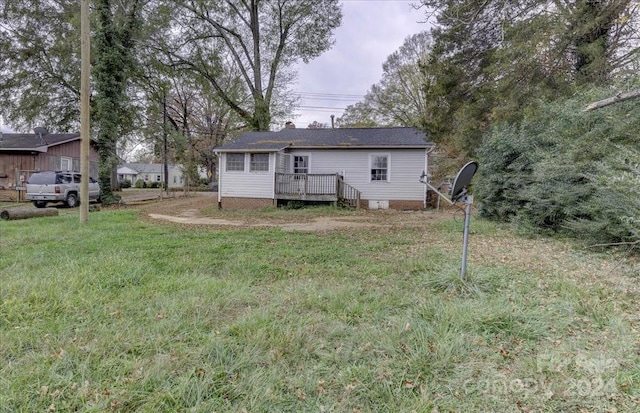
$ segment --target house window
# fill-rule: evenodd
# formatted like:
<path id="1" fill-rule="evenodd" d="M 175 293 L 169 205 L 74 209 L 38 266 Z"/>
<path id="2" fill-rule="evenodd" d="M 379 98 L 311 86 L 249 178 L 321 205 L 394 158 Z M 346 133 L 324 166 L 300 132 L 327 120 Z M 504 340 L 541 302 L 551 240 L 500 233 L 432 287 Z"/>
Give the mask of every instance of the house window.
<path id="1" fill-rule="evenodd" d="M 61 166 L 60 170 L 63 171 L 71 171 L 72 169 L 72 158 L 68 157 L 61 157 Z"/>
<path id="2" fill-rule="evenodd" d="M 245 157 L 244 153 L 226 153 L 226 171 L 244 171 Z"/>
<path id="3" fill-rule="evenodd" d="M 260 172 L 269 171 L 269 153 L 252 153 L 250 156 L 250 172 Z"/>
<path id="4" fill-rule="evenodd" d="M 161 175 L 156 175 L 156 181 L 159 182 L 161 181 Z"/>
<path id="5" fill-rule="evenodd" d="M 308 174 L 309 172 L 309 156 L 307 155 L 295 155 L 293 161 L 293 172 L 296 174 Z"/>
<path id="6" fill-rule="evenodd" d="M 370 160 L 370 171 L 371 181 L 389 181 L 389 155 L 371 155 Z"/>
<path id="7" fill-rule="evenodd" d="M 61 169 L 60 166 L 60 157 L 58 156 L 49 156 L 49 169 L 53 171 L 57 171 Z"/>

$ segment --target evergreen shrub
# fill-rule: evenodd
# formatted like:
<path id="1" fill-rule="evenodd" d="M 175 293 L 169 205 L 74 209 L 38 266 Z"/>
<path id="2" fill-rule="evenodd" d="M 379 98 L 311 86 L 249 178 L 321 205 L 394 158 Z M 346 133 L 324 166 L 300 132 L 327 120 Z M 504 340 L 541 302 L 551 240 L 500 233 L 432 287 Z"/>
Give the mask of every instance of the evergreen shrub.
<path id="1" fill-rule="evenodd" d="M 496 125 L 486 138 L 479 151 L 480 166 L 474 190 L 479 200 L 479 213 L 486 218 L 514 223 L 520 227 L 545 232 L 566 234 L 593 243 L 637 242 L 640 238 L 640 176 L 640 153 L 635 132 L 640 129 L 640 102 L 628 102 L 589 112 L 583 110 L 585 104 L 593 100 L 593 96 L 581 95 L 570 100 L 546 105 L 537 113 L 528 114 L 520 123 Z"/>

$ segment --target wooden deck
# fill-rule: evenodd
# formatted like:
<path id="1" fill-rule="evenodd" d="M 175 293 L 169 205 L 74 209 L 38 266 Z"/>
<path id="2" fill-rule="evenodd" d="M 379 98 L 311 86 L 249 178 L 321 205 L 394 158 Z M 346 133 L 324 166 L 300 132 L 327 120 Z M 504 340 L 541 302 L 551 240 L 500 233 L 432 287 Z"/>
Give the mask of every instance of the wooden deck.
<path id="1" fill-rule="evenodd" d="M 354 207 L 359 207 L 360 199 L 360 192 L 343 181 L 342 177 L 338 174 L 304 174 L 276 173 L 275 192 L 277 200 L 291 200 L 321 202 L 331 202 L 335 204 L 342 203 Z"/>

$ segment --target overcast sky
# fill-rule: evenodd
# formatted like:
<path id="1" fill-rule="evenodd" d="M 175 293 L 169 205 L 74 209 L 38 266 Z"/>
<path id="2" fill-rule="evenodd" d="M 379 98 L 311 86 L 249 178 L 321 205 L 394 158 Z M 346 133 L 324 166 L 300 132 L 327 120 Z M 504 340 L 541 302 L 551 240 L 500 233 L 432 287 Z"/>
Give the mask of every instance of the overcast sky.
<path id="1" fill-rule="evenodd" d="M 331 49 L 308 64 L 301 63 L 298 67 L 298 83 L 293 89 L 301 98 L 297 117 L 291 120 L 300 128 L 305 128 L 314 121 L 330 125 L 330 115 L 334 114 L 336 119 L 341 116 L 345 107 L 361 100 L 369 88 L 381 79 L 382 71 L 382 64 L 390 54 L 398 50 L 407 36 L 429 29 L 425 23 L 419 23 L 425 19 L 425 10 L 416 10 L 410 5 L 417 0 L 342 0 L 343 17 L 342 24 L 335 32 L 335 44 Z M 6 126 L 1 126 L 4 133 L 9 131 Z"/>
<path id="2" fill-rule="evenodd" d="M 416 0 L 342 0 L 343 17 L 342 24 L 335 32 L 335 43 L 332 49 L 307 64 L 301 63 L 298 68 L 298 84 L 294 90 L 301 95 L 301 107 L 297 112 L 299 116 L 293 120 L 297 127 L 305 128 L 314 121 L 330 125 L 330 115 L 334 114 L 336 119 L 341 116 L 345 107 L 361 100 L 369 88 L 380 80 L 382 75 L 382 65 L 388 56 L 400 48 L 406 37 L 428 29 L 427 23 L 419 23 L 425 19 L 425 10 L 415 10 L 411 5 Z"/>
<path id="3" fill-rule="evenodd" d="M 11 132 L 11 129 L 7 126 L 4 125 L 2 121 L 2 119 L 0 116 L 0 132 Z"/>

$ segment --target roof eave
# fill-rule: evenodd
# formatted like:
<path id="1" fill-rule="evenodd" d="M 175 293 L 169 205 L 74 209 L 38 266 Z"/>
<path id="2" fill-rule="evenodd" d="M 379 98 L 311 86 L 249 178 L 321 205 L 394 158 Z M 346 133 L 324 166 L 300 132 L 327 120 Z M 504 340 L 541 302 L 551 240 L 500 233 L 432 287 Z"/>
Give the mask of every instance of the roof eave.
<path id="1" fill-rule="evenodd" d="M 82 138 L 79 136 L 71 138 L 65 140 L 49 144 L 48 146 L 55 146 L 59 145 L 64 144 L 75 141 L 79 140 Z M 90 139 L 90 142 L 97 142 L 97 141 Z"/>
<path id="2" fill-rule="evenodd" d="M 48 148 L 47 146 L 38 146 L 40 147 L 26 148 L 4 148 L 0 147 L 0 151 L 24 152 L 37 152 L 46 153 Z"/>
<path id="3" fill-rule="evenodd" d="M 289 146 L 285 146 L 280 148 L 248 148 L 250 147 L 245 148 L 223 149 L 214 149 L 214 153 L 244 153 L 248 152 L 255 153 L 266 153 L 279 152 L 288 147 Z"/>
<path id="4" fill-rule="evenodd" d="M 307 150 L 312 149 L 426 149 L 431 148 L 435 146 L 435 144 L 427 144 L 423 145 L 325 145 L 309 145 L 291 146 L 290 149 L 303 149 Z"/>

